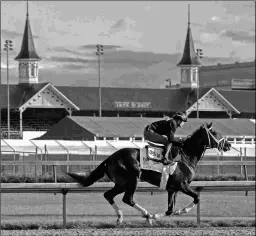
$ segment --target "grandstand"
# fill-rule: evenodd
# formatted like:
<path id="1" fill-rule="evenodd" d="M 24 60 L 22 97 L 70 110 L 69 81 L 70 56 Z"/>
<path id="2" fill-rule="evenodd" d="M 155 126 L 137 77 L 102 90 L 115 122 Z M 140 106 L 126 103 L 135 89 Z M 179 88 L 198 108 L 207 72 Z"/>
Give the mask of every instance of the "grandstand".
<path id="1" fill-rule="evenodd" d="M 41 83 L 38 76 L 39 72 L 38 63 L 41 59 L 36 52 L 30 25 L 29 15 L 27 14 L 24 33 L 20 52 L 15 59 L 19 64 L 19 83 L 10 85 L 10 135 L 12 139 L 23 138 L 25 132 L 38 132 L 37 137 L 42 135 L 42 131 L 47 133 L 45 137 L 51 133 L 52 138 L 55 127 L 59 124 L 71 122 L 75 130 L 62 137 L 66 139 L 70 138 L 75 139 L 74 135 L 81 136 L 78 127 L 83 127 L 91 137 L 104 138 L 104 137 L 113 138 L 118 137 L 119 139 L 131 137 L 141 138 L 144 126 L 152 120 L 145 118 L 159 119 L 166 115 L 172 116 L 178 110 L 186 111 L 190 118 L 195 118 L 197 113 L 197 101 L 200 118 L 225 119 L 233 121 L 231 118 L 248 119 L 255 119 L 255 90 L 243 90 L 228 88 L 211 87 L 203 86 L 198 88 L 198 102 L 197 98 L 197 81 L 210 82 L 205 78 L 211 73 L 211 78 L 220 76 L 220 71 L 225 71 L 224 77 L 236 74 L 239 66 L 239 77 L 243 77 L 246 68 L 250 68 L 250 77 L 254 72 L 255 63 L 235 64 L 231 66 L 219 66 L 212 68 L 202 68 L 201 73 L 202 78 L 198 79 L 200 75 L 198 67 L 202 66 L 196 54 L 190 27 L 188 28 L 183 55 L 179 63 L 181 80 L 180 87 L 173 89 L 123 88 L 113 88 L 105 87 L 101 88 L 102 108 L 102 120 L 96 120 L 99 113 L 99 91 L 97 87 L 54 86 L 50 83 Z M 7 85 L 0 83 L 1 133 L 1 138 L 7 138 Z M 146 119 L 136 119 L 136 122 L 128 122 L 132 117 L 142 117 Z M 235 128 L 229 129 L 231 135 Z M 239 137 L 242 132 L 236 132 Z M 230 73 L 233 69 L 235 73 Z M 121 130 L 123 135 L 119 134 Z"/>
<path id="2" fill-rule="evenodd" d="M 81 160 L 86 161 L 101 161 L 117 150 L 124 147 L 139 148 L 143 148 L 146 142 L 140 141 L 128 141 L 107 140 L 85 141 L 55 140 L 1 140 L 2 161 L 13 161 L 13 160 L 26 162 L 33 161 L 77 161 Z M 227 153 L 219 153 L 217 150 L 213 149 L 206 150 L 204 160 L 240 160 L 255 161 L 255 139 L 251 140 L 242 140 L 232 141 L 232 150 Z M 30 175 L 32 176 L 44 173 L 52 173 L 52 166 L 14 165 L 5 165 L 1 167 L 3 174 L 17 173 Z M 218 166 L 199 166 L 197 174 L 211 175 L 222 174 L 243 174 L 243 171 L 240 166 Z M 57 175 L 63 175 L 67 170 L 77 172 L 87 171 L 90 166 L 72 165 L 70 166 L 62 165 L 56 167 Z M 247 166 L 248 175 L 252 175 L 255 176 L 255 166 Z"/>
<path id="3" fill-rule="evenodd" d="M 62 140 L 135 140 L 143 140 L 143 129 L 149 124 L 159 119 L 160 118 L 132 117 L 93 117 L 71 116 L 67 116 L 55 125 L 47 132 L 42 136 L 36 139 L 55 140 L 53 139 Z M 202 124 L 213 121 L 213 127 L 226 137 L 247 137 L 251 139 L 255 137 L 255 124 L 251 121 L 247 119 L 195 119 L 191 118 L 189 122 L 184 124 L 182 128 L 177 130 L 177 136 L 184 137 L 190 134 L 198 128 Z"/>

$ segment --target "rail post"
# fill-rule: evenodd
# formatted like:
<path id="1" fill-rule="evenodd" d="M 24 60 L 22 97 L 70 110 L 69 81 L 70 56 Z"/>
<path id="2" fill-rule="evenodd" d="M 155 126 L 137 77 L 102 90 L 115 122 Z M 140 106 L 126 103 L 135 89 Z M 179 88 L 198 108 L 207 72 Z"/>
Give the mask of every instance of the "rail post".
<path id="1" fill-rule="evenodd" d="M 53 165 L 52 168 L 53 168 L 53 172 L 54 182 L 57 183 L 57 178 L 56 165 Z"/>
<path id="2" fill-rule="evenodd" d="M 200 196 L 201 188 L 197 188 L 196 190 L 198 194 L 199 202 L 197 204 L 197 223 L 199 226 L 200 222 L 200 200 L 201 202 Z"/>
<path id="3" fill-rule="evenodd" d="M 246 182 L 247 180 L 248 182 L 248 178 L 247 167 L 246 165 L 243 165 L 244 174 Z M 246 155 L 247 155 L 246 151 L 247 151 L 245 146 L 244 151 L 244 162 L 246 159 Z M 245 194 L 245 196 L 248 196 L 248 191 L 246 191 Z"/>
<path id="4" fill-rule="evenodd" d="M 66 211 L 66 197 L 68 190 L 67 189 L 63 189 L 62 191 L 63 197 L 63 208 L 62 206 L 63 214 L 63 229 L 66 229 L 66 220 L 67 216 Z"/>
<path id="5" fill-rule="evenodd" d="M 35 160 L 37 160 L 38 153 L 38 149 L 39 148 L 35 147 L 36 152 L 35 155 Z M 35 167 L 35 178 L 37 175 L 37 166 L 35 165 L 34 169 Z"/>

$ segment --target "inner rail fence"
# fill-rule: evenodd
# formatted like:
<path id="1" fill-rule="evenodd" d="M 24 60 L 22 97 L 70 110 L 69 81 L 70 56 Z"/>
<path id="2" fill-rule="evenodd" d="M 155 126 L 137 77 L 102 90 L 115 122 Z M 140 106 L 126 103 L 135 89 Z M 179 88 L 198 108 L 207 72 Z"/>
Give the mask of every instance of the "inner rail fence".
<path id="1" fill-rule="evenodd" d="M 53 182 L 57 184 L 57 174 L 56 167 L 61 166 L 68 166 L 66 167 L 73 166 L 81 166 L 96 167 L 103 161 L 2 161 L 1 164 L 2 168 L 4 166 L 17 166 L 21 167 L 28 166 L 52 166 L 53 172 Z M 247 166 L 254 166 L 255 168 L 255 161 L 243 161 L 239 160 L 241 161 L 201 161 L 199 162 L 199 166 L 217 166 L 218 168 L 221 166 L 239 166 L 243 167 L 244 179 L 248 182 Z M 248 196 L 248 191 L 246 191 L 244 196 Z"/>
<path id="2" fill-rule="evenodd" d="M 85 172 L 94 168 L 103 160 L 117 150 L 125 147 L 142 149 L 146 143 L 142 141 L 111 141 L 107 140 L 87 141 L 48 140 L 9 140 L 1 140 L 2 163 L 1 168 L 3 174 L 13 174 L 38 175 L 47 173 L 54 174 L 55 178 L 59 175 L 69 171 L 81 172 Z M 251 137 L 241 137 L 238 144 L 238 137 L 232 145 L 232 151 L 221 153 L 214 149 L 208 150 L 206 152 L 203 161 L 199 163 L 199 168 L 197 174 L 208 175 L 237 174 L 244 175 L 246 179 L 248 175 L 255 175 L 254 160 L 255 162 L 255 140 Z"/>
<path id="3" fill-rule="evenodd" d="M 61 193 L 63 197 L 62 198 L 62 208 L 63 228 L 65 229 L 67 225 L 67 202 L 66 197 L 67 193 L 77 193 L 92 192 L 90 193 L 99 192 L 105 192 L 115 185 L 112 183 L 94 183 L 92 186 L 85 188 L 80 185 L 76 183 L 2 183 L 1 186 L 1 193 Z M 240 191 L 255 191 L 255 181 L 194 181 L 189 185 L 200 195 L 201 192 L 207 192 Z M 144 182 L 140 182 L 137 189 L 137 192 L 162 192 L 165 190 L 160 190 L 159 188 Z M 197 212 L 196 214 L 197 224 L 200 224 L 201 219 L 200 212 L 200 201 L 197 205 Z"/>

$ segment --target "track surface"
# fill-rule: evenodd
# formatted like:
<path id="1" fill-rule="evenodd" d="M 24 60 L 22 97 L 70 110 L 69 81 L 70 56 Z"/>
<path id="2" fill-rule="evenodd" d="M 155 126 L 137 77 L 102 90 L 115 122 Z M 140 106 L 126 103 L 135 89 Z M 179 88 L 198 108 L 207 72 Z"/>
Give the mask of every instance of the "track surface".
<path id="1" fill-rule="evenodd" d="M 48 235 L 57 236 L 101 236 L 159 236 L 181 236 L 179 235 L 186 236 L 245 236 L 255 236 L 255 228 L 190 228 L 184 229 L 176 228 L 178 229 L 148 228 L 138 228 L 140 229 L 132 228 L 123 228 L 121 229 L 103 229 L 73 230 L 42 230 L 32 231 L 34 230 L 28 231 L 2 231 L 0 235 L 7 236 L 44 236 Z"/>
<path id="2" fill-rule="evenodd" d="M 151 236 L 155 235 L 170 236 L 178 235 L 187 236 L 200 236 L 204 235 L 211 236 L 255 236 L 255 228 L 246 227 L 242 228 L 238 227 L 212 228 L 166 228 L 146 227 L 134 228 L 136 227 L 107 228 L 103 229 L 98 227 L 85 229 L 81 228 L 66 230 L 30 230 L 2 231 L 0 235 L 21 236 L 45 236 L 49 235 L 64 236 L 80 236 L 84 235 L 93 236 Z M 2 194 L 2 222 L 12 224 L 28 223 L 41 224 L 62 224 L 62 196 L 58 194 Z M 201 220 L 213 220 L 234 219 L 238 220 L 255 219 L 255 194 L 249 191 L 249 196 L 245 197 L 243 192 L 226 192 L 224 193 L 202 194 L 201 199 Z M 89 221 L 97 223 L 109 223 L 114 224 L 116 217 L 114 211 L 104 198 L 101 193 L 91 194 L 69 194 L 67 198 L 67 223 L 76 222 L 85 222 Z M 136 194 L 135 198 L 141 205 L 145 207 L 151 212 L 162 212 L 166 210 L 167 200 L 167 194 L 161 194 L 152 196 L 148 194 Z M 124 212 L 124 221 L 128 223 L 132 221 L 139 223 L 145 221 L 137 211 L 121 202 L 122 196 L 117 196 L 117 203 Z M 178 217 L 172 217 L 163 219 L 163 221 L 184 220 L 186 221 L 191 220 L 196 222 L 196 209 L 194 209 L 186 215 Z M 191 198 L 179 193 L 178 198 L 177 209 L 191 202 Z"/>

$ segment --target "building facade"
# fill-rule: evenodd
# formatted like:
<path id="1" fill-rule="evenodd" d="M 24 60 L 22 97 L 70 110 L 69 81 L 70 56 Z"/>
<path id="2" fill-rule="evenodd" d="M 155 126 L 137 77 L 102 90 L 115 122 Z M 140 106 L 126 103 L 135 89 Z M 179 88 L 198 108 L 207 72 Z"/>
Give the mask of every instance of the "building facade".
<path id="1" fill-rule="evenodd" d="M 102 109 L 102 116 L 109 117 L 117 116 L 130 117 L 162 117 L 166 115 L 171 116 L 177 111 L 186 111 L 189 117 L 194 118 L 244 118 L 255 119 L 255 90 L 241 90 L 236 85 L 236 91 L 234 84 L 235 80 L 248 79 L 252 79 L 255 67 L 255 62 L 249 63 L 230 65 L 220 65 L 209 67 L 203 67 L 195 51 L 190 22 L 190 12 L 189 12 L 187 33 L 182 57 L 180 61 L 177 65 L 180 69 L 181 82 L 180 87 L 176 87 L 172 89 L 156 89 L 140 88 L 136 89 L 126 88 L 113 88 L 105 87 L 101 89 Z M 26 21 L 20 53 L 15 59 L 19 64 L 19 83 L 14 85 L 10 85 L 10 99 L 11 121 L 12 131 L 22 137 L 23 131 L 26 130 L 48 129 L 51 125 L 59 121 L 66 116 L 99 116 L 99 91 L 97 87 L 87 87 L 55 86 L 50 83 L 41 83 L 38 76 L 39 72 L 38 64 L 41 59 L 37 53 L 34 43 L 30 25 L 28 9 L 27 7 Z M 0 84 L 0 104 L 2 108 L 1 117 L 1 125 L 6 132 L 7 123 L 7 86 L 4 84 Z M 233 89 L 229 86 L 224 86 L 206 85 L 222 79 L 233 83 Z"/>

